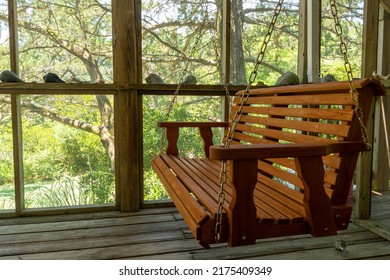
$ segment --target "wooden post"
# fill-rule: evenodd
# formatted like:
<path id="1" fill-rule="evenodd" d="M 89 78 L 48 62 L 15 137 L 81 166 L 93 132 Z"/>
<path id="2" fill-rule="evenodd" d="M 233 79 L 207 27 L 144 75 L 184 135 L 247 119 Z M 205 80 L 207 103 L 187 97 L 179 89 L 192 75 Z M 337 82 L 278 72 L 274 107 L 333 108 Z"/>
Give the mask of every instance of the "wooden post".
<path id="1" fill-rule="evenodd" d="M 257 179 L 257 159 L 250 159 L 248 160 L 233 160 L 228 162 L 229 171 L 229 176 L 234 186 L 232 190 L 232 198 L 230 206 L 228 210 L 229 226 L 229 238 L 228 242 L 230 246 L 237 246 L 254 244 L 256 240 L 256 228 L 257 224 L 256 213 L 256 208 L 253 199 L 253 194 Z"/>
<path id="2" fill-rule="evenodd" d="M 321 1 L 313 0 L 309 0 L 307 3 L 307 65 L 307 78 L 309 83 L 315 83 L 319 82 L 320 74 L 320 48 L 321 26 Z"/>
<path id="3" fill-rule="evenodd" d="M 305 84 L 307 83 L 307 0 L 300 0 L 299 5 L 299 15 L 300 13 L 299 22 L 299 30 L 298 51 L 298 75 L 300 82 L 300 83 Z"/>
<path id="4" fill-rule="evenodd" d="M 390 100 L 388 95 L 377 99 L 376 106 L 374 137 L 373 164 L 373 179 L 372 177 L 373 190 L 378 191 L 384 191 L 389 190 L 390 170 L 390 160 L 389 156 L 390 150 L 389 134 L 390 130 L 389 120 Z M 390 12 L 386 11 L 382 4 L 380 8 L 378 51 L 378 64 L 377 73 L 379 74 L 386 75 L 390 73 L 390 55 L 388 50 L 390 46 Z"/>
<path id="5" fill-rule="evenodd" d="M 381 0 L 381 5 L 387 13 L 390 13 L 390 0 Z"/>
<path id="6" fill-rule="evenodd" d="M 314 236 L 320 236 L 335 235 L 337 232 L 335 221 L 333 215 L 332 206 L 331 202 L 324 189 L 324 171 L 322 158 L 320 156 L 316 157 L 301 157 L 295 158 L 295 162 L 298 176 L 301 178 L 304 185 L 304 206 L 308 222 L 310 226 L 311 234 Z"/>
<path id="7" fill-rule="evenodd" d="M 230 64 L 231 50 L 230 45 L 231 47 L 230 41 L 231 35 L 230 37 L 231 31 L 231 4 L 230 0 L 223 0 L 222 3 L 223 7 L 222 8 L 223 11 L 222 16 L 223 21 L 222 40 L 222 71 L 225 79 L 221 82 L 227 85 L 230 83 Z M 222 115 L 223 121 L 227 121 L 229 118 L 229 102 L 228 97 L 224 96 L 226 97 L 221 98 L 222 102 Z"/>
<path id="8" fill-rule="evenodd" d="M 115 125 L 116 163 L 116 174 L 120 207 L 121 211 L 135 211 L 139 210 L 142 197 L 143 168 L 142 167 L 142 104 L 141 97 L 138 96 L 136 90 L 124 90 L 118 92 L 114 99 L 115 105 Z M 140 16 L 140 1 L 136 0 L 127 1 L 117 0 L 112 0 L 113 46 L 114 82 L 121 84 L 132 84 L 141 82 L 141 47 Z"/>
<path id="9" fill-rule="evenodd" d="M 15 210 L 17 215 L 20 215 L 24 208 L 24 183 L 23 160 L 22 133 L 21 107 L 20 104 L 20 95 L 11 94 L 11 99 L 12 122 L 13 142 L 14 174 L 15 196 Z M 8 14 L 9 32 L 10 54 L 11 69 L 15 74 L 19 75 L 18 37 L 17 14 L 16 0 L 8 0 Z"/>
<path id="10" fill-rule="evenodd" d="M 378 39 L 379 17 L 379 8 L 380 0 L 365 0 L 364 7 L 364 14 L 363 35 L 362 58 L 362 66 L 361 77 L 371 77 L 372 73 L 377 70 L 377 61 Z"/>
<path id="11" fill-rule="evenodd" d="M 376 70 L 377 60 L 378 38 L 379 6 L 379 0 L 365 0 L 364 11 L 363 49 L 362 58 L 362 77 L 370 77 L 372 73 Z M 371 198 L 371 182 L 372 178 L 371 174 L 372 170 L 372 152 L 366 152 L 361 154 L 358 164 L 356 184 L 357 185 L 356 194 L 355 217 L 359 219 L 366 219 L 370 218 Z M 373 123 L 374 121 L 372 116 L 368 116 L 367 130 L 370 143 L 372 143 L 373 129 Z"/>

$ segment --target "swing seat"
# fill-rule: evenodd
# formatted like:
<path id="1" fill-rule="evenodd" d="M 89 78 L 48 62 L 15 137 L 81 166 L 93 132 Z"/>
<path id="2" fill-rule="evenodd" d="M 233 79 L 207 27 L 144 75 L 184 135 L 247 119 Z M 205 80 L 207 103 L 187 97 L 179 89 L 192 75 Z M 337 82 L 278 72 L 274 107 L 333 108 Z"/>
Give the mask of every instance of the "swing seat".
<path id="1" fill-rule="evenodd" d="M 332 82 L 326 83 L 255 89 L 250 91 L 250 96 L 243 107 L 243 114 L 240 121 L 236 126 L 233 140 L 228 148 L 212 145 L 212 127 L 230 127 L 232 122 L 208 123 L 161 122 L 157 126 L 166 128 L 167 146 L 166 152 L 155 156 L 152 161 L 152 166 L 190 229 L 195 239 L 203 246 L 207 248 L 215 242 L 215 227 L 217 218 L 220 187 L 219 179 L 222 160 L 227 162 L 227 181 L 224 187 L 224 198 L 220 238 L 219 242 L 228 242 L 229 246 L 237 246 L 253 244 L 257 239 L 309 233 L 315 236 L 336 235 L 337 231 L 347 229 L 352 211 L 352 206 L 348 203 L 359 153 L 365 150 L 359 119 L 355 113 L 355 106 L 351 96 L 348 82 Z M 180 157 L 177 145 L 180 127 L 198 127 L 204 143 L 205 158 Z M 359 94 L 359 102 L 366 124 L 376 95 L 385 95 L 385 89 L 377 80 L 363 79 L 354 82 Z M 231 110 L 231 119 L 240 106 L 241 91 L 236 94 Z"/>

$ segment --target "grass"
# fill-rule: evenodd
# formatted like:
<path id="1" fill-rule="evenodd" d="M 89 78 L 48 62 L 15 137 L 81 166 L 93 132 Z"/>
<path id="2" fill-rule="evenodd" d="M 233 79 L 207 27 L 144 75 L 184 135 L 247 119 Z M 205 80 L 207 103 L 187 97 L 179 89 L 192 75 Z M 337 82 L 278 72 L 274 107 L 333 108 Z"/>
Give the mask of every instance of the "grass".
<path id="1" fill-rule="evenodd" d="M 37 208 L 69 206 L 85 205 L 89 205 L 107 203 L 113 203 L 115 200 L 115 195 L 111 189 L 115 189 L 110 185 L 106 186 L 107 191 L 104 198 L 101 197 L 101 189 L 105 186 L 99 185 L 98 191 L 94 188 L 96 180 L 89 185 L 83 181 L 78 177 L 63 176 L 63 177 L 51 182 L 37 182 L 33 184 L 29 184 L 25 185 L 25 208 Z M 15 208 L 15 195 L 14 186 L 0 186 L 0 210 L 9 210 Z M 106 180 L 103 182 L 109 184 Z"/>

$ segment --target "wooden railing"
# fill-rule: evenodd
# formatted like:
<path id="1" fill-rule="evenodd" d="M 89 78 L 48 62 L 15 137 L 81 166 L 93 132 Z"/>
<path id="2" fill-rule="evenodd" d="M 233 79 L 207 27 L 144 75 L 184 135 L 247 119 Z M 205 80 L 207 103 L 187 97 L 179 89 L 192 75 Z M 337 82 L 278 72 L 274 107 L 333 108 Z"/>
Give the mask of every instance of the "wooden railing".
<path id="1" fill-rule="evenodd" d="M 0 83 L 0 95 L 7 95 L 12 109 L 13 143 L 16 206 L 15 215 L 21 215 L 27 211 L 23 206 L 23 171 L 22 140 L 22 126 L 20 100 L 21 96 L 34 95 L 110 95 L 114 97 L 115 127 L 121 129 L 115 129 L 115 165 L 116 191 L 117 195 L 116 206 L 108 209 L 119 209 L 125 211 L 133 211 L 139 209 L 143 201 L 143 152 L 142 141 L 143 137 L 142 128 L 143 117 L 142 110 L 142 95 L 173 95 L 178 85 L 148 85 L 144 84 L 134 85 L 106 84 L 84 84 L 30 83 Z M 190 86 L 184 84 L 180 90 L 180 95 L 191 96 L 225 96 L 227 90 L 221 85 L 212 86 L 202 85 Z M 37 213 L 50 211 L 54 213 L 69 212 L 90 211 L 101 210 L 101 207 L 92 208 L 79 206 L 72 209 L 55 209 L 36 211 Z M 229 91 L 233 94 L 244 87 L 240 86 L 229 86 Z"/>

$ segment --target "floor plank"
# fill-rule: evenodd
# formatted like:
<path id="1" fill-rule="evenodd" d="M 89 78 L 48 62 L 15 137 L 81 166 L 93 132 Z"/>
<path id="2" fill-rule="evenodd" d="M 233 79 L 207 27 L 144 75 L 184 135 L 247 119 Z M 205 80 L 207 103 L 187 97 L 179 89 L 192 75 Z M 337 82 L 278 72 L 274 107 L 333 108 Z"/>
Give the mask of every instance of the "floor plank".
<path id="1" fill-rule="evenodd" d="M 254 245 L 230 248 L 223 244 L 212 245 L 211 249 L 207 250 L 202 248 L 188 233 L 188 228 L 175 208 L 146 209 L 132 213 L 123 213 L 115 211 L 93 213 L 14 218 L 0 219 L 0 260 L 16 260 L 21 259 L 28 260 L 73 259 L 77 260 L 104 259 L 175 260 L 173 259 L 190 260 L 239 259 L 295 259 L 299 260 L 310 259 L 390 259 L 390 241 L 383 237 L 367 229 L 374 224 L 386 234 L 390 234 L 388 227 L 390 220 L 389 207 L 390 195 L 374 198 L 373 213 L 376 222 L 366 227 L 351 222 L 347 230 L 342 231 L 336 236 L 314 238 L 310 235 L 302 235 L 287 237 L 271 238 L 259 240 Z M 348 253 L 347 257 L 334 247 L 334 242 L 339 239 L 344 239 L 348 245 Z"/>

